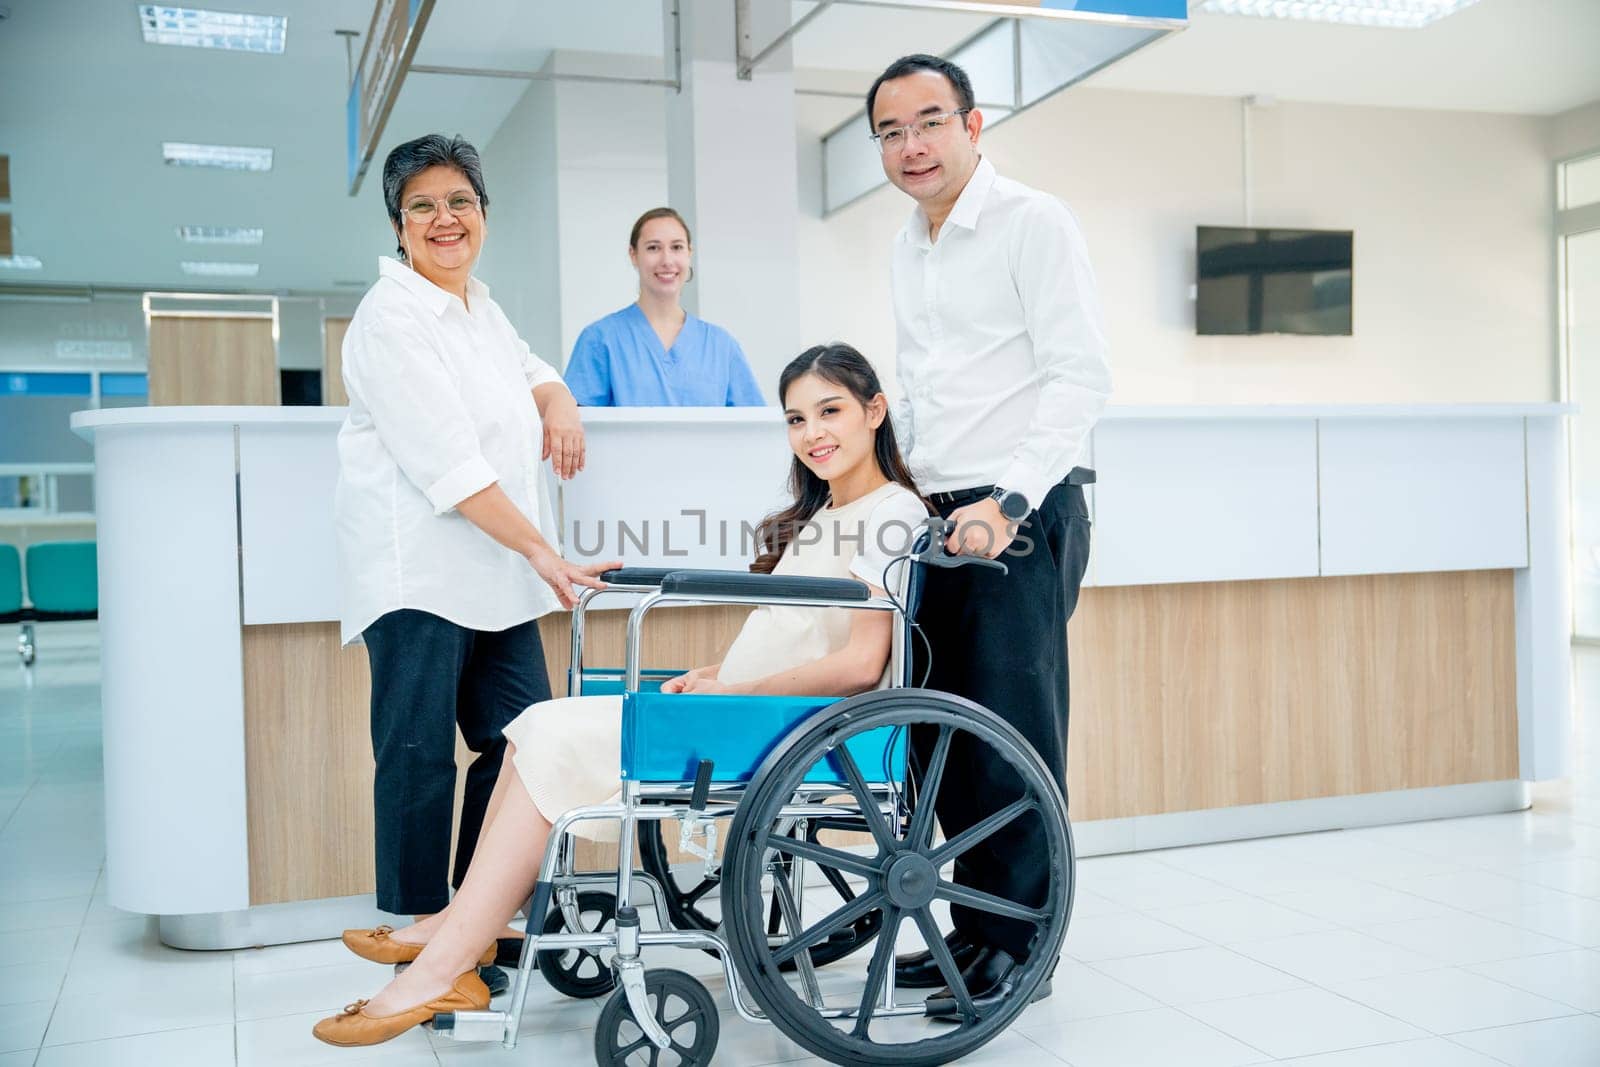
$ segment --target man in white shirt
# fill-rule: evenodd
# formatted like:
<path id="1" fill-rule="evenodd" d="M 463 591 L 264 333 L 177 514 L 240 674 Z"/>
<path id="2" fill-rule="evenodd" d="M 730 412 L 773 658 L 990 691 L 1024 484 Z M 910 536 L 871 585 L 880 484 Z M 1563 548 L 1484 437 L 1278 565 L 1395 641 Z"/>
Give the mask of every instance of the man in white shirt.
<path id="1" fill-rule="evenodd" d="M 919 485 L 943 515 L 957 523 L 949 548 L 1004 559 L 1008 575 L 973 567 L 929 572 L 918 617 L 932 648 L 928 686 L 962 695 L 995 711 L 1023 733 L 1065 789 L 1068 688 L 1066 630 L 1087 561 L 1089 526 L 1082 487 L 1094 473 L 1074 466 L 1111 390 L 1095 285 L 1083 239 L 1072 213 L 1058 199 L 997 175 L 978 150 L 982 124 L 967 74 L 945 59 L 917 54 L 899 59 L 875 82 L 867 98 L 868 115 L 888 179 L 917 202 L 892 251 L 892 289 L 897 331 L 897 375 L 903 392 L 892 417 Z M 978 1004 L 1006 997 L 1018 965 L 1029 956 L 1035 928 L 1023 921 L 956 906 L 948 946 Z M 1028 815 L 1010 824 L 957 861 L 957 882 L 1027 906 L 1041 905 L 1050 874 L 1036 851 L 1037 817 Z M 936 811 L 946 838 L 962 832 L 1019 797 L 1022 787 L 1009 769 L 977 748 L 950 756 Z M 926 951 L 897 960 L 897 983 L 929 989 L 945 984 L 936 960 Z M 929 998 L 954 1007 L 946 989 Z"/>

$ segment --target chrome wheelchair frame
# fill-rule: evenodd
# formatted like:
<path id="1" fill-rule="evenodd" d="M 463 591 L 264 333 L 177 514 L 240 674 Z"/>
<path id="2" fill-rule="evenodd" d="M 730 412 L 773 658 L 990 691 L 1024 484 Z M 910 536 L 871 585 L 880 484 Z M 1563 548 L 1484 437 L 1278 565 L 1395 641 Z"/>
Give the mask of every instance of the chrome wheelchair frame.
<path id="1" fill-rule="evenodd" d="M 935 897 L 1034 921 L 1051 966 L 1071 916 L 1073 855 L 1064 802 L 1032 748 L 991 712 L 948 695 L 907 687 L 911 625 L 896 598 L 805 595 L 802 586 L 837 590 L 833 579 L 784 579 L 784 596 L 760 593 L 760 580 L 718 583 L 728 572 L 622 570 L 607 576 L 612 585 L 583 593 L 572 615 L 570 693 L 582 696 L 584 616 L 591 602 L 606 594 L 638 597 L 628 616 L 624 668 L 591 673 L 591 678 L 621 676 L 624 693 L 637 695 L 646 676 L 641 655 L 644 622 L 656 609 L 668 606 L 793 606 L 890 612 L 894 623 L 889 688 L 825 704 L 787 731 L 749 779 L 712 789 L 709 761 L 703 761 L 695 782 L 623 780 L 619 802 L 574 808 L 555 820 L 527 912 L 528 928 L 508 1009 L 438 1015 L 432 1025 L 437 1034 L 465 1041 L 497 1040 L 514 1049 L 536 960 L 563 953 L 611 951 L 615 986 L 596 1035 L 597 1062 L 619 1063 L 613 1031 L 625 1020 L 643 1035 L 621 1052 L 676 1049 L 685 1064 L 708 1062 L 717 1038 L 716 1006 L 705 988 L 679 971 L 646 971 L 642 949 L 668 946 L 709 951 L 718 957 L 735 1012 L 749 1022 L 775 1021 L 789 1037 L 834 1062 L 885 1063 L 868 1031 L 872 1021 L 929 1015 L 927 1002 L 897 1003 L 891 952 L 901 921 L 915 919 L 946 975 L 960 977 L 927 908 Z M 891 740 L 884 756 L 885 781 L 869 782 L 843 742 L 866 731 L 920 728 L 921 717 L 934 720 L 940 734 L 925 785 L 936 793 L 954 731 L 974 733 L 1007 750 L 1031 792 L 1002 812 L 935 849 L 931 800 L 922 814 L 908 804 L 909 770 L 890 772 Z M 817 934 L 859 906 L 846 906 L 808 928 L 803 921 L 807 863 L 862 879 L 893 929 L 869 936 L 878 940 L 862 999 L 855 1007 L 826 1004 L 812 959 Z M 705 834 L 708 870 L 716 854 L 714 819 L 734 817 L 722 863 L 740 871 L 721 881 L 723 927 L 715 930 L 673 928 L 661 883 L 630 861 L 642 823 L 679 820 L 684 842 Z M 1027 811 L 1038 811 L 1052 859 L 1052 893 L 1044 907 L 1030 908 L 941 882 L 938 869 Z M 891 1059 L 902 1064 L 938 1064 L 988 1042 L 1026 1005 L 1011 1005 L 989 1017 L 981 1016 L 961 982 L 952 980 L 962 1026 L 975 1028 L 968 1042 L 928 1039 L 926 1055 Z M 577 872 L 570 830 L 580 823 L 614 820 L 620 824 L 617 872 Z M 843 817 L 873 836 L 876 858 L 820 845 L 805 835 L 811 823 Z M 604 887 L 615 893 L 615 931 L 586 930 L 578 903 L 579 890 Z M 696 1025 L 694 1050 L 677 1045 L 662 1012 L 669 993 L 689 1004 Z M 755 908 L 774 917 L 764 932 L 746 916 L 727 921 L 740 889 L 735 880 L 755 894 Z M 765 975 L 793 965 L 803 994 L 790 1005 Z M 841 767 L 844 781 L 802 782 L 820 756 Z M 642 930 L 635 898 L 648 895 L 660 929 Z M 754 859 L 735 854 L 740 835 L 764 842 Z M 1035 966 L 1019 988 L 1025 999 L 1049 975 Z M 913 857 L 890 827 L 903 827 L 925 847 Z M 835 1021 L 855 1022 L 851 1036 L 830 1039 Z M 567 932 L 543 932 L 553 906 Z M 753 792 L 764 799 L 759 821 L 746 809 Z M 852 727 L 847 711 L 859 711 L 863 723 L 854 735 L 837 734 Z M 920 716 L 912 707 L 920 701 L 934 709 Z M 771 901 L 759 899 L 770 881 Z M 789 936 L 776 935 L 779 917 Z"/>

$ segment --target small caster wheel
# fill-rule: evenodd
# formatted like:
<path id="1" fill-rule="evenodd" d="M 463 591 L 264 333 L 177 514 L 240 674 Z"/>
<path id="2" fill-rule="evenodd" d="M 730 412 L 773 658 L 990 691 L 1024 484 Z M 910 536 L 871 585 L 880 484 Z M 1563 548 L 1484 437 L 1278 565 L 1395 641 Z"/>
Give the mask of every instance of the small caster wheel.
<path id="1" fill-rule="evenodd" d="M 610 965 L 611 949 L 540 950 L 536 953 L 538 971 L 553 988 L 569 997 L 587 1000 L 602 996 L 614 989 L 615 978 Z M 542 932 L 548 934 L 608 931 L 615 929 L 615 898 L 612 894 L 594 891 L 578 893 L 577 905 L 584 927 L 579 931 L 568 930 L 560 907 L 552 908 L 544 921 Z"/>
<path id="2" fill-rule="evenodd" d="M 617 988 L 602 1010 L 595 1037 L 595 1061 L 603 1067 L 621 1067 L 628 1064 L 654 1064 L 658 1062 L 657 1051 L 672 1051 L 679 1067 L 707 1067 L 712 1061 L 719 1035 L 719 1014 L 712 996 L 696 979 L 681 971 L 666 969 L 650 969 L 645 974 L 647 996 L 656 1020 L 671 1040 L 670 1050 L 657 1050 L 635 1021 L 623 989 Z"/>

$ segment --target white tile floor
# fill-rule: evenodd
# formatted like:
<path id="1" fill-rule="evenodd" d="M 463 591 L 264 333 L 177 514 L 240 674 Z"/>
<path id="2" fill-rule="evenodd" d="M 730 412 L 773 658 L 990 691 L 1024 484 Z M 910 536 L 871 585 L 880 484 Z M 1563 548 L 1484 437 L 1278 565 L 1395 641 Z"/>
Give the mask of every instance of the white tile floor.
<path id="1" fill-rule="evenodd" d="M 1532 812 L 1093 859 L 1081 863 L 1078 905 L 1053 997 L 1028 1009 L 1014 1027 L 966 1063 L 1089 1067 L 1214 1067 L 1273 1062 L 1319 1067 L 1552 1067 L 1600 1064 L 1600 650 L 1579 650 L 1579 773 L 1573 781 L 1539 788 Z M 417 1030 L 377 1049 L 339 1051 L 310 1038 L 311 1022 L 384 982 L 386 969 L 352 960 L 336 941 L 212 955 L 160 947 L 149 919 L 117 912 L 104 898 L 97 639 L 92 623 L 41 627 L 41 657 L 30 688 L 21 671 L 0 657 L 0 1067 L 355 1064 L 411 1065 L 589 1063 L 600 1004 L 565 1000 L 537 981 L 518 1050 L 450 1044 Z M 819 1064 L 773 1029 L 723 1013 L 720 1062 Z M 683 952 L 652 961 L 704 975 L 726 1009 L 726 991 L 704 955 Z"/>

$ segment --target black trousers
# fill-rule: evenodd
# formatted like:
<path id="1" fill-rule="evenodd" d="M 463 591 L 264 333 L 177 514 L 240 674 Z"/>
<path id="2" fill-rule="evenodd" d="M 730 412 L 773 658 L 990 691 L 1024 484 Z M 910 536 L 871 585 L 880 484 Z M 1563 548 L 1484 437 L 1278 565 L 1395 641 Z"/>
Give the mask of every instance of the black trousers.
<path id="1" fill-rule="evenodd" d="M 371 732 L 376 765 L 374 791 L 377 907 L 394 914 L 423 914 L 441 911 L 449 901 L 448 885 L 460 886 L 469 865 L 505 751 L 504 726 L 530 705 L 552 697 L 536 620 L 496 632 L 470 630 L 421 610 L 404 609 L 384 614 L 363 632 L 371 670 Z M 469 749 L 477 754 L 467 773 L 452 879 L 447 886 L 456 777 L 455 740 L 457 726 Z"/>
<path id="2" fill-rule="evenodd" d="M 987 568 L 928 569 L 918 618 L 931 650 L 927 687 L 964 696 L 995 712 L 1027 738 L 1065 791 L 1068 700 L 1067 622 L 1075 608 L 1089 553 L 1089 520 L 1082 487 L 1063 483 L 1055 486 L 1020 526 L 1017 538 L 1000 557 L 1009 567 L 1008 575 Z M 935 811 L 946 838 L 952 837 L 1018 799 L 1024 790 L 1017 775 L 986 747 L 959 733 L 951 749 Z M 1033 813 L 1017 819 L 956 861 L 956 882 L 1029 906 L 1042 905 L 1049 875 L 1034 845 L 1043 829 Z M 1000 948 L 1019 959 L 1026 958 L 1036 928 L 1025 922 L 957 906 L 951 910 L 956 929 L 970 940 Z M 933 737 L 912 737 L 914 765 L 926 759 Z M 972 500 L 939 505 L 944 516 Z M 926 661 L 921 645 L 913 641 L 918 658 Z"/>

